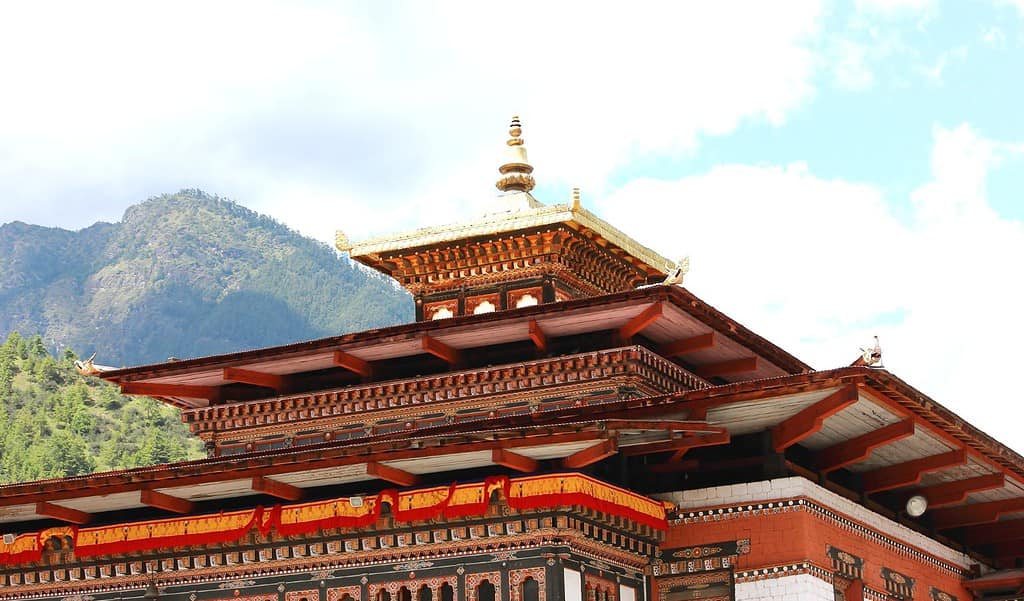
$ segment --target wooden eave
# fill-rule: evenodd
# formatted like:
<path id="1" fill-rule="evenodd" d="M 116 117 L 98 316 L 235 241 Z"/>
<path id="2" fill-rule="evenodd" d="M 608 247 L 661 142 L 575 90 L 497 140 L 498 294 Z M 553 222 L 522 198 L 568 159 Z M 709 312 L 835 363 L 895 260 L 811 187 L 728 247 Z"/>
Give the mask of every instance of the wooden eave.
<path id="1" fill-rule="evenodd" d="M 580 335 L 624 326 L 659 302 L 665 308 L 658 320 L 644 326 L 642 334 L 656 344 L 667 346 L 682 340 L 714 334 L 714 345 L 687 353 L 686 362 L 696 368 L 742 363 L 741 369 L 718 374 L 727 381 L 756 379 L 810 371 L 809 366 L 729 318 L 681 287 L 655 286 L 625 292 L 492 313 L 420 322 L 275 347 L 102 372 L 101 378 L 123 385 L 128 393 L 150 395 L 184 408 L 204 407 L 219 401 L 218 391 L 221 386 L 247 386 L 237 380 L 259 381 L 257 375 L 276 386 L 288 386 L 291 376 L 336 367 L 336 351 L 367 363 L 423 354 L 423 340 L 428 337 L 453 349 L 480 348 L 510 342 L 529 341 L 538 327 L 548 337 Z M 247 377 L 225 378 L 225 369 Z"/>
<path id="2" fill-rule="evenodd" d="M 531 233 L 559 226 L 565 226 L 589 238 L 615 256 L 644 272 L 650 277 L 664 277 L 672 262 L 639 243 L 586 209 L 563 205 L 550 205 L 532 208 L 528 210 L 494 214 L 473 221 L 423 228 L 412 231 L 354 243 L 347 249 L 351 258 L 386 274 L 394 273 L 390 262 L 395 257 L 412 255 L 435 248 L 448 247 L 454 243 L 463 244 L 490 239 Z"/>
<path id="3" fill-rule="evenodd" d="M 546 461 L 569 470 L 586 464 L 572 464 L 573 459 L 585 456 L 594 462 L 623 448 L 644 452 L 644 446 L 683 437 L 714 437 L 717 445 L 729 441 L 723 429 L 700 421 L 672 420 L 626 420 L 603 416 L 646 404 L 641 398 L 593 411 L 574 409 L 526 414 L 514 420 L 492 419 L 443 427 L 424 428 L 291 449 L 200 460 L 66 478 L 0 486 L 0 524 L 71 515 L 73 520 L 86 521 L 95 513 L 152 507 L 185 514 L 202 501 L 266 494 L 301 498 L 306 488 L 376 480 L 383 474 L 405 473 L 415 476 L 443 471 L 503 465 L 501 450 L 534 462 Z M 47 509 L 39 511 L 44 500 Z M 657 402 L 672 402 L 664 397 Z"/>

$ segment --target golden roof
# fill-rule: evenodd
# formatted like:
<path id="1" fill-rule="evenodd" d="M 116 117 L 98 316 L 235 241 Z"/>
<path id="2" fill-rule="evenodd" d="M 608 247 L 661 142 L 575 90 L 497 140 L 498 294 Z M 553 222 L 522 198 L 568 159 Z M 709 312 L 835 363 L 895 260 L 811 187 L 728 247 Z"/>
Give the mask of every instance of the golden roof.
<path id="1" fill-rule="evenodd" d="M 538 203 L 526 192 L 516 194 L 529 198 L 521 201 L 523 209 L 486 215 L 473 221 L 422 228 L 411 231 L 352 243 L 342 231 L 337 232 L 336 243 L 338 250 L 349 253 L 352 258 L 367 256 L 379 256 L 383 254 L 404 251 L 478 237 L 499 235 L 551 225 L 564 224 L 575 230 L 589 230 L 648 267 L 652 275 L 663 275 L 673 266 L 673 262 L 644 246 L 576 203 L 545 206 Z"/>

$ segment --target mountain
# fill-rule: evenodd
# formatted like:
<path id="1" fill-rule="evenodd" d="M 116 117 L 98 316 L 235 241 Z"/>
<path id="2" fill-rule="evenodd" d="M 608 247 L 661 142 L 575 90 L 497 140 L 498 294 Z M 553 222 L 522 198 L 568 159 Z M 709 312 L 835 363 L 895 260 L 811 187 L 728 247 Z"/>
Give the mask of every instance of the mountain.
<path id="1" fill-rule="evenodd" d="M 412 304 L 409 295 L 385 278 L 356 267 L 326 245 L 302 236 L 270 218 L 198 190 L 184 190 L 176 194 L 159 196 L 129 208 L 120 223 L 100 223 L 76 232 L 15 222 L 0 227 L 0 337 L 16 331 L 28 336 L 39 334 L 50 351 L 72 348 L 86 356 L 96 351 L 98 364 L 122 366 L 221 353 L 292 342 L 412 321 Z"/>

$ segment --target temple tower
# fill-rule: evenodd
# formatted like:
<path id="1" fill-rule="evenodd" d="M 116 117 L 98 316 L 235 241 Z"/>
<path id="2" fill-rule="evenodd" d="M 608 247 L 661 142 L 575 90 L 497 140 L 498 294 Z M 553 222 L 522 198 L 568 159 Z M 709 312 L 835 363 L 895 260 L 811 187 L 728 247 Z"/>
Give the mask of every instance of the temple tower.
<path id="1" fill-rule="evenodd" d="M 473 220 L 352 243 L 339 231 L 336 246 L 355 260 L 394 278 L 415 297 L 417 320 L 429 320 L 482 313 L 624 291 L 663 280 L 672 263 L 581 207 L 577 189 L 569 203 L 544 205 L 532 196 L 534 167 L 529 163 L 519 118 L 513 117 L 509 131 L 505 162 L 499 166 L 498 197 L 486 203 L 487 210 Z"/>

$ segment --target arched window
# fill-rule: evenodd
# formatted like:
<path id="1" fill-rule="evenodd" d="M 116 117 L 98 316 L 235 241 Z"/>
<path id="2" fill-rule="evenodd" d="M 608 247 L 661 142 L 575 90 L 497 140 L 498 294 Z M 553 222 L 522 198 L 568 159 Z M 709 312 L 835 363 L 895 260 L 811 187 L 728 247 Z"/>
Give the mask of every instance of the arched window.
<path id="1" fill-rule="evenodd" d="M 440 591 L 440 601 L 454 601 L 454 590 L 452 586 L 447 582 L 442 584 Z"/>
<path id="2" fill-rule="evenodd" d="M 522 588 L 522 601 L 539 601 L 539 583 L 532 577 L 527 577 L 523 582 L 521 586 Z"/>
<path id="3" fill-rule="evenodd" d="M 533 306 L 538 304 L 538 299 L 531 294 L 525 294 L 516 301 L 516 308 L 524 307 Z"/>
<path id="4" fill-rule="evenodd" d="M 391 601 L 391 596 L 390 592 L 388 592 L 386 588 L 381 588 L 378 593 L 376 601 Z"/>
<path id="5" fill-rule="evenodd" d="M 353 597 L 349 594 L 345 593 L 340 599 L 339 601 L 354 601 Z"/>
<path id="6" fill-rule="evenodd" d="M 441 307 L 435 311 L 431 318 L 432 320 L 436 320 L 449 318 L 453 317 L 453 313 L 451 309 L 447 307 Z"/>
<path id="7" fill-rule="evenodd" d="M 485 300 L 478 304 L 474 309 L 472 314 L 480 314 L 494 312 L 496 308 L 494 304 L 489 301 Z"/>
<path id="8" fill-rule="evenodd" d="M 399 589 L 398 594 L 398 601 L 412 601 L 412 596 L 411 591 L 406 587 L 404 586 Z"/>
<path id="9" fill-rule="evenodd" d="M 487 580 L 482 580 L 477 588 L 477 601 L 496 601 L 495 596 L 495 586 Z"/>
<path id="10" fill-rule="evenodd" d="M 418 592 L 417 601 L 433 601 L 433 592 L 427 584 L 421 586 Z"/>

